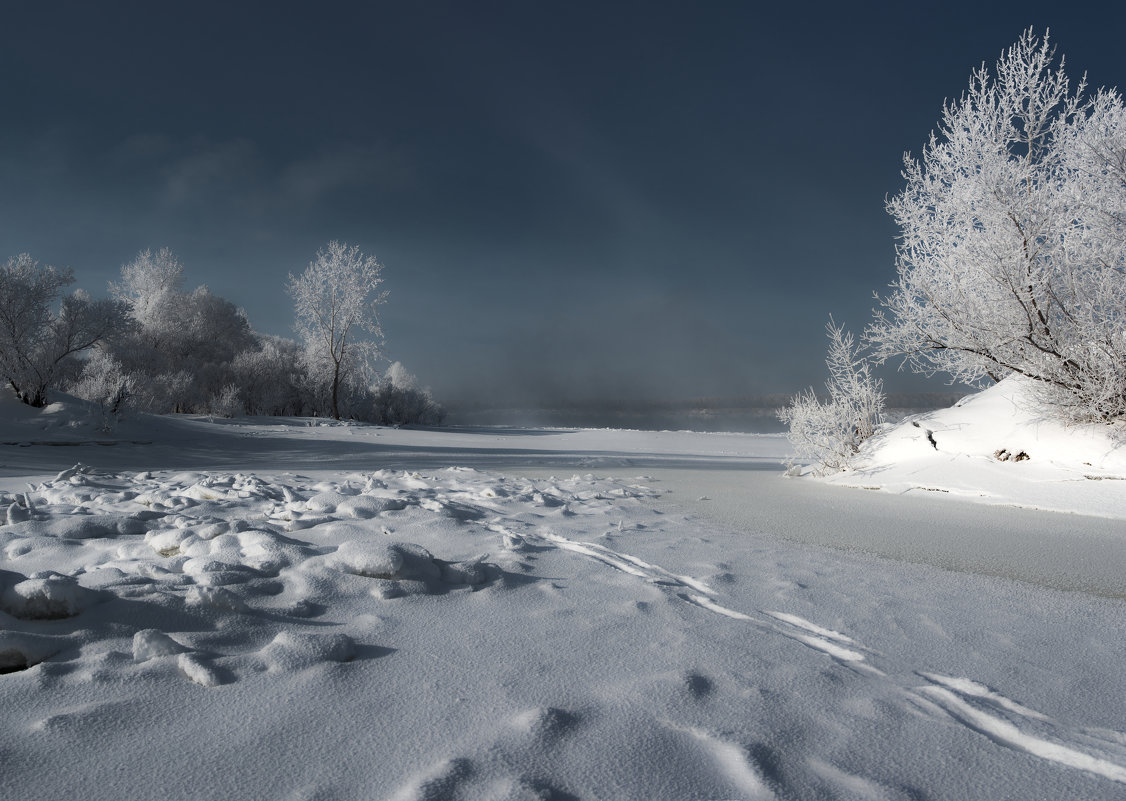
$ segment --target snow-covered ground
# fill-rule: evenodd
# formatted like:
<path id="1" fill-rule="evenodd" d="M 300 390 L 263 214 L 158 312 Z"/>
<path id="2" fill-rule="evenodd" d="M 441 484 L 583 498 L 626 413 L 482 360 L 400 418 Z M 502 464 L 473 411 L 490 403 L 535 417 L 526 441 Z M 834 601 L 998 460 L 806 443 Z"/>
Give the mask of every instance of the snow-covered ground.
<path id="1" fill-rule="evenodd" d="M 901 493 L 915 491 L 941 492 L 982 502 L 1126 519 L 1126 423 L 1065 425 L 1045 417 L 1038 408 L 1027 380 L 1015 375 L 949 408 L 913 417 L 868 441 L 855 470 L 832 477 L 832 483 L 875 488 Z"/>
<path id="2" fill-rule="evenodd" d="M 833 480 L 891 490 L 871 492 L 781 476 L 787 441 L 776 436 L 557 430 L 399 430 L 287 420 L 139 419 L 103 436 L 90 428 L 82 405 L 69 401 L 40 412 L 0 404 L 0 558 L 0 740 L 0 798 L 485 799 L 1114 799 L 1126 796 L 1126 567 L 1121 450 L 1084 446 L 1076 469 L 1073 438 L 987 424 L 993 440 L 967 435 L 990 396 L 884 436 L 863 472 Z M 1064 514 L 961 502 L 954 490 L 978 486 L 995 502 L 1080 512 Z M 959 434 L 986 450 L 951 453 Z M 1000 463 L 993 454 L 1002 448 L 1031 458 Z M 896 446 L 912 459 L 890 459 Z"/>

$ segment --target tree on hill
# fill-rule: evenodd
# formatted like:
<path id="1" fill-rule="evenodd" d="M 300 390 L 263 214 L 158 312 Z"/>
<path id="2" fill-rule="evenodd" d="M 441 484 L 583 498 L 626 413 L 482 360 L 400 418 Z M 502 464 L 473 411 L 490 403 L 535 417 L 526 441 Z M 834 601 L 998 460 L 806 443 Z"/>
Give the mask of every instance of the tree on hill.
<path id="1" fill-rule="evenodd" d="M 1126 415 L 1126 109 L 1118 92 L 1104 89 L 1087 98 L 1084 80 L 1073 90 L 1053 47 L 1029 30 L 1000 57 L 992 73 L 984 65 L 973 74 L 965 94 L 944 106 L 941 120 L 918 160 L 905 155 L 906 188 L 886 204 L 901 229 L 896 261 L 898 276 L 866 334 L 878 359 L 903 357 L 906 364 L 927 374 L 944 373 L 964 384 L 1017 373 L 1036 380 L 1041 400 L 1070 419 L 1112 419 Z"/>

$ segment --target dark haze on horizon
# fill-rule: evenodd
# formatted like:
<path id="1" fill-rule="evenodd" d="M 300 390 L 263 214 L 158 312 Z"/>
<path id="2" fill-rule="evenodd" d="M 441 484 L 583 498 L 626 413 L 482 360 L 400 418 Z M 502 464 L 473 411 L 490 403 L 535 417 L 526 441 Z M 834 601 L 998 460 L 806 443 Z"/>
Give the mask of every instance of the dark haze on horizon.
<path id="1" fill-rule="evenodd" d="M 1121 42 L 1126 6 L 1106 3 L 790 4 L 765 10 L 752 3 L 185 3 L 4 3 L 0 37 L 0 260 L 27 251 L 42 263 L 74 268 L 78 286 L 99 296 L 140 249 L 168 246 L 183 260 L 188 288 L 203 284 L 243 308 L 257 331 L 293 337 L 293 306 L 283 287 L 330 238 L 354 243 L 381 260 L 390 297 L 382 315 L 388 358 L 401 361 L 443 401 L 492 401 L 531 405 L 610 399 L 668 400 L 792 393 L 824 381 L 825 323 L 831 314 L 859 335 L 869 319 L 874 293 L 892 281 L 895 234 L 883 200 L 901 189 L 902 153 L 921 150 L 947 99 L 961 94 L 973 68 L 992 61 L 1028 27 L 1049 28 L 1075 82 L 1086 72 L 1092 87 L 1126 84 Z M 892 364 L 881 372 L 891 391 L 943 391 L 943 381 L 896 373 Z"/>

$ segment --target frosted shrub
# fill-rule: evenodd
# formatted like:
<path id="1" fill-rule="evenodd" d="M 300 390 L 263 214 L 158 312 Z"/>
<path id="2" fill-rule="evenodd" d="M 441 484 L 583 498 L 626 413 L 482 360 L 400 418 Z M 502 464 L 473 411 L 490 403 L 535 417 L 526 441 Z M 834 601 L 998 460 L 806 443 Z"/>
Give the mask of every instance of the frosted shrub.
<path id="1" fill-rule="evenodd" d="M 883 421 L 884 396 L 882 382 L 872 376 L 868 361 L 860 355 L 853 337 L 830 319 L 826 327 L 831 344 L 826 360 L 830 375 L 826 383 L 829 398 L 823 403 L 811 389 L 792 398 L 790 404 L 778 412 L 779 420 L 789 425 L 789 439 L 794 449 L 794 461 L 814 464 L 815 474 L 822 475 L 847 469 L 864 441 L 872 436 Z"/>
<path id="2" fill-rule="evenodd" d="M 184 412 L 188 410 L 180 401 L 187 395 L 192 384 L 193 375 L 183 370 L 163 372 L 153 375 L 138 371 L 133 373 L 135 378 L 131 403 L 139 410 L 159 414 Z"/>
<path id="3" fill-rule="evenodd" d="M 93 353 L 83 366 L 80 376 L 69 388 L 71 394 L 98 405 L 98 421 L 100 430 L 107 432 L 113 430 L 126 408 L 131 405 L 133 395 L 134 377 L 124 371 L 120 363 L 111 355 L 99 349 Z"/>
<path id="4" fill-rule="evenodd" d="M 440 425 L 445 413 L 441 406 L 434 401 L 429 390 L 418 386 L 417 378 L 406 371 L 400 362 L 394 362 L 376 384 L 370 388 L 372 408 L 371 420 L 386 425 Z"/>
<path id="5" fill-rule="evenodd" d="M 234 417 L 242 411 L 242 403 L 239 388 L 233 384 L 228 384 L 212 397 L 210 403 L 210 413 L 213 417 L 230 418 Z"/>
<path id="6" fill-rule="evenodd" d="M 302 365 L 302 349 L 296 341 L 259 334 L 259 348 L 240 352 L 231 363 L 231 371 L 241 392 L 244 408 L 247 414 L 260 415 L 301 414 L 304 408 L 300 390 L 300 373 Z"/>

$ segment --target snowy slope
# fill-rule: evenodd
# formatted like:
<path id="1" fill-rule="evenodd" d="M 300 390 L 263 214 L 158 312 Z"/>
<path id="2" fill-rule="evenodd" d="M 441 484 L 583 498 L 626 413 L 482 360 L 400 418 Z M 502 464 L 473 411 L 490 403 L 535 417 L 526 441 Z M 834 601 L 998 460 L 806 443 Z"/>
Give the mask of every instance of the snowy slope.
<path id="1" fill-rule="evenodd" d="M 825 479 L 830 483 L 879 489 L 899 493 L 923 491 L 942 493 L 982 502 L 1126 519 L 1126 427 L 1122 423 L 1066 426 L 1042 415 L 1032 398 L 1028 379 L 1011 377 L 980 393 L 967 397 L 951 408 L 912 417 L 867 441 L 854 469 Z"/>
<path id="2" fill-rule="evenodd" d="M 1126 643 L 1118 634 L 1126 607 L 1115 578 L 1078 565 L 1058 588 L 1048 577 L 1002 569 L 942 569 L 926 559 L 875 557 L 830 539 L 839 532 L 885 527 L 888 540 L 925 542 L 936 505 L 930 493 L 916 501 L 782 478 L 783 438 L 741 435 L 553 430 L 399 431 L 301 420 L 140 419 L 112 434 L 114 445 L 2 445 L 0 455 L 0 798 L 485 799 L 811 799 L 1121 798 L 1126 789 Z M 14 441 L 81 440 L 64 407 L 12 422 Z M 996 527 L 998 510 L 962 505 L 951 519 Z M 1056 518 L 1023 511 L 1009 538 Z M 1075 517 L 1105 542 L 1107 521 Z"/>

